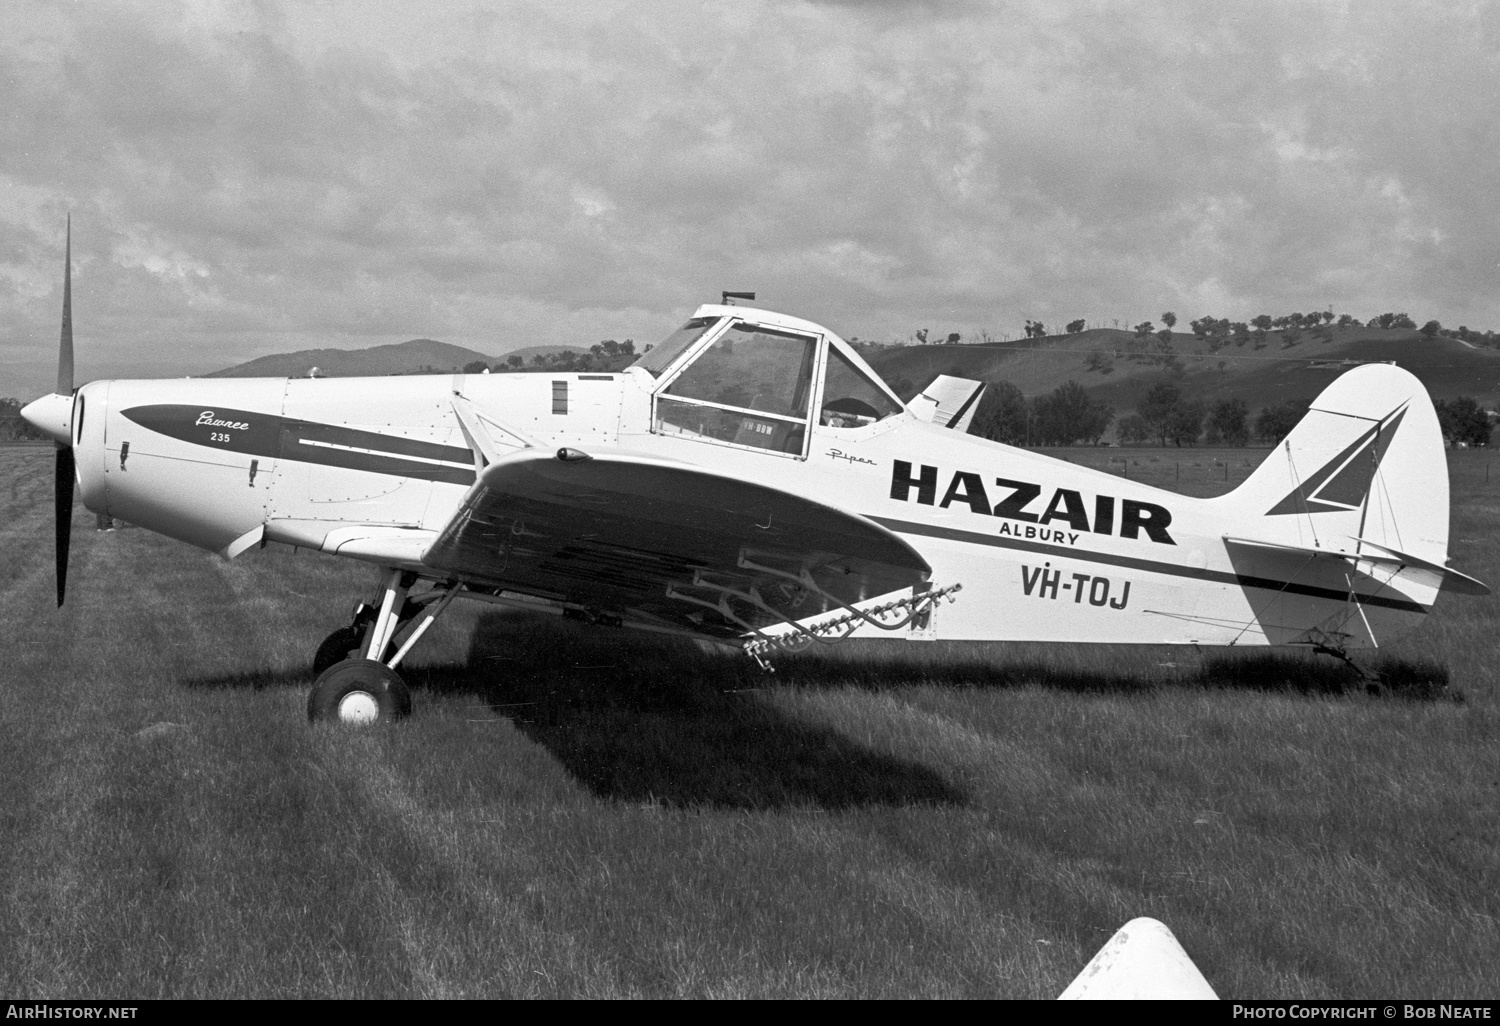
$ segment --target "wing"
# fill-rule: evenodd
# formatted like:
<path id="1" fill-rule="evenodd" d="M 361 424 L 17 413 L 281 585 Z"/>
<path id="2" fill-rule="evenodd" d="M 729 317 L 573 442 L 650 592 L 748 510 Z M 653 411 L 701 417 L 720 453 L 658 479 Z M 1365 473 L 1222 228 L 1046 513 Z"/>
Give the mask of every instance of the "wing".
<path id="1" fill-rule="evenodd" d="M 526 450 L 490 464 L 422 559 L 425 565 L 475 584 L 553 599 L 601 617 L 715 637 L 732 637 L 787 620 L 799 620 L 926 583 L 931 568 L 915 549 L 895 534 L 868 519 L 784 491 L 679 463 L 638 456 L 591 456 L 562 449 L 557 456 Z"/>

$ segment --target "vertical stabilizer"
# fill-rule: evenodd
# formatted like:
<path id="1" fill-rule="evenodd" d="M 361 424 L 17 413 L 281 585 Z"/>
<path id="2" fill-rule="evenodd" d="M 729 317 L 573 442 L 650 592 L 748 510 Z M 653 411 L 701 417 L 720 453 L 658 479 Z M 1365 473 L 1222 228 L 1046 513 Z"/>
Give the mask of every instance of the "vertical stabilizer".
<path id="1" fill-rule="evenodd" d="M 1449 497 L 1446 455 L 1433 403 L 1417 377 L 1392 365 L 1366 365 L 1339 377 L 1313 402 L 1307 414 L 1246 481 L 1231 494 L 1212 501 L 1233 569 L 1243 580 L 1286 582 L 1274 590 L 1259 589 L 1253 602 L 1257 630 L 1272 644 L 1311 644 L 1339 650 L 1382 645 L 1417 625 L 1445 587 L 1482 593 L 1485 585 L 1447 569 Z"/>
<path id="2" fill-rule="evenodd" d="M 1319 395 L 1303 419 L 1244 484 L 1223 500 L 1236 508 L 1245 536 L 1284 544 L 1342 551 L 1354 550 L 1360 538 L 1442 565 L 1447 559 L 1449 495 L 1445 452 L 1436 413 L 1424 387 L 1413 374 L 1391 365 L 1367 365 L 1344 374 Z"/>

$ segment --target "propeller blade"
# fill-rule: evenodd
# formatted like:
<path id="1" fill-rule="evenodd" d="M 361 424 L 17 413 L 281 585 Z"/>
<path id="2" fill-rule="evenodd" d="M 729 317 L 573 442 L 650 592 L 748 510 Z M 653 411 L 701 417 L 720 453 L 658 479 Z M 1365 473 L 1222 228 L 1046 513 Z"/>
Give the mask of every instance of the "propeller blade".
<path id="1" fill-rule="evenodd" d="M 57 605 L 60 609 L 64 602 L 68 559 L 70 545 L 75 466 L 74 454 L 71 445 L 58 443 L 55 458 L 54 502 Z M 71 217 L 69 213 L 67 225 L 64 292 L 56 394 L 62 396 L 73 396 L 74 361 L 71 310 Z"/>
<path id="2" fill-rule="evenodd" d="M 60 609 L 64 602 L 71 530 L 73 495 L 75 473 L 74 466 L 74 454 L 71 447 L 58 446 L 55 455 L 55 479 L 54 483 L 55 501 L 56 581 L 57 604 Z"/>
<path id="3" fill-rule="evenodd" d="M 72 321 L 71 316 L 71 218 L 69 213 L 68 219 L 65 258 L 65 279 L 58 372 L 56 393 L 65 396 L 73 394 L 74 363 Z"/>

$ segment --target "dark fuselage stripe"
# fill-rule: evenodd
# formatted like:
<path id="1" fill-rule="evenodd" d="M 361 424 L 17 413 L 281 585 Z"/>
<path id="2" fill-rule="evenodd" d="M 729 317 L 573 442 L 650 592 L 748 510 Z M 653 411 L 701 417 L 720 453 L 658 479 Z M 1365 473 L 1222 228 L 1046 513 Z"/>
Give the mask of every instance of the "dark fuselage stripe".
<path id="1" fill-rule="evenodd" d="M 870 515 L 872 520 L 900 534 L 916 535 L 1017 550 L 1046 556 L 1119 567 L 1153 573 L 1340 601 L 1348 601 L 1348 592 L 1292 582 L 1221 571 L 1196 568 L 1165 562 L 990 535 Z M 1427 607 L 1405 598 L 1356 594 L 1361 604 L 1422 613 L 1427 612 Z"/>
<path id="2" fill-rule="evenodd" d="M 132 407 L 121 411 L 123 417 L 153 432 L 213 451 L 343 468 L 387 475 L 466 485 L 474 483 L 473 454 L 469 449 L 375 432 L 249 411 L 219 408 L 215 411 L 180 403 Z"/>

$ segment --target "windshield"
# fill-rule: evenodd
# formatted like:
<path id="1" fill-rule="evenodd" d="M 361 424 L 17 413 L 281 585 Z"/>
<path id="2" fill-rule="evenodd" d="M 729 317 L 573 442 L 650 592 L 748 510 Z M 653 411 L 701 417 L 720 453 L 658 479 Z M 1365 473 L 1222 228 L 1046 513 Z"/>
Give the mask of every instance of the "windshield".
<path id="1" fill-rule="evenodd" d="M 679 355 L 689 347 L 719 320 L 714 317 L 691 319 L 660 343 L 653 346 L 631 365 L 641 367 L 657 377 Z"/>
<path id="2" fill-rule="evenodd" d="M 737 323 L 703 352 L 665 391 L 669 395 L 799 418 L 806 416 L 817 339 Z"/>

